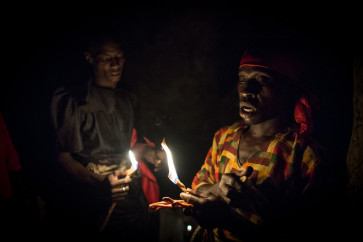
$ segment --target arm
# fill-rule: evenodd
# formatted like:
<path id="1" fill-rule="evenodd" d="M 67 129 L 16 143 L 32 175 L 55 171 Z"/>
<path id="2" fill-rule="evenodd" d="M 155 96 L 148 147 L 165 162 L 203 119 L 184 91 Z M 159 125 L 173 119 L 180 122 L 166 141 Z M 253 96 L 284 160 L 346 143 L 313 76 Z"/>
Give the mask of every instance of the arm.
<path id="1" fill-rule="evenodd" d="M 128 194 L 129 188 L 128 183 L 132 182 L 130 177 L 125 177 L 127 173 L 116 170 L 115 172 L 108 175 L 103 175 L 95 173 L 89 170 L 81 164 L 72 158 L 71 153 L 61 152 L 58 156 L 58 160 L 67 172 L 74 177 L 84 183 L 99 187 L 102 186 L 107 191 L 108 189 L 111 194 L 112 201 L 120 200 L 124 198 Z"/>
<path id="2" fill-rule="evenodd" d="M 107 176 L 105 175 L 97 174 L 89 170 L 81 164 L 72 158 L 71 154 L 67 152 L 60 152 L 58 156 L 58 160 L 60 163 L 65 169 L 69 174 L 83 182 L 90 184 L 96 185 L 99 184 L 104 181 L 104 180 Z"/>

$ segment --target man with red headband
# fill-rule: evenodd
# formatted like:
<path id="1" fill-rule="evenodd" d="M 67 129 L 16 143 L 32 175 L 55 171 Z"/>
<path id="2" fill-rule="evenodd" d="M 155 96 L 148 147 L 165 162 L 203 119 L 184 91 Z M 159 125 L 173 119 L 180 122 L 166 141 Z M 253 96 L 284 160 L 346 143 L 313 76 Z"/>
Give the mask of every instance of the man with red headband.
<path id="1" fill-rule="evenodd" d="M 256 241 L 268 239 L 293 240 L 302 238 L 301 234 L 294 238 L 288 237 L 296 231 L 303 232 L 314 230 L 304 220 L 312 210 L 314 203 L 319 203 L 322 194 L 317 191 L 319 180 L 319 168 L 321 164 L 320 145 L 311 138 L 313 129 L 312 112 L 308 92 L 301 78 L 304 73 L 304 66 L 290 45 L 266 43 L 264 45 L 248 48 L 244 53 L 240 62 L 238 76 L 239 113 L 241 120 L 219 130 L 215 133 L 212 145 L 201 168 L 196 174 L 188 193 L 181 193 L 181 198 L 187 202 L 194 204 L 194 208 L 184 212 L 196 219 L 201 226 L 194 234 L 194 241 Z"/>

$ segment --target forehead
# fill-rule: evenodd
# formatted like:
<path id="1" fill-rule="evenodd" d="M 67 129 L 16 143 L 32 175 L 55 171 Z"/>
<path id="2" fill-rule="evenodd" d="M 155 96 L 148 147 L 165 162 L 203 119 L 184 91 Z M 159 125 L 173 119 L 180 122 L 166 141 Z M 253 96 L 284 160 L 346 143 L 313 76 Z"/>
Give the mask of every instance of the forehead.
<path id="1" fill-rule="evenodd" d="M 260 66 L 246 65 L 245 65 L 240 67 L 238 72 L 240 76 L 241 75 L 265 75 L 274 76 L 274 72 L 269 69 L 265 67 Z"/>
<path id="2" fill-rule="evenodd" d="M 107 41 L 105 41 L 101 42 L 94 46 L 93 51 L 94 55 L 98 55 L 102 54 L 107 55 L 112 55 L 120 53 L 123 53 L 123 51 L 120 44 L 115 41 L 109 40 Z"/>

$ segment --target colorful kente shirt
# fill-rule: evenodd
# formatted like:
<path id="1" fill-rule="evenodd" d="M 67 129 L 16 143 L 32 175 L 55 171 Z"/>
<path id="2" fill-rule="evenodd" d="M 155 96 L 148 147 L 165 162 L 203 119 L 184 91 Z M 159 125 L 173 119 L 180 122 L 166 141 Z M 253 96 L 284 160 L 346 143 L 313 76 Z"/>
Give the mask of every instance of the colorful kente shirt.
<path id="1" fill-rule="evenodd" d="M 292 131 L 282 134 L 278 134 L 270 141 L 263 145 L 261 151 L 256 152 L 252 157 L 243 164 L 239 164 L 237 155 L 238 151 L 239 143 L 243 130 L 248 127 L 240 121 L 235 123 L 228 127 L 224 127 L 217 131 L 213 139 L 213 143 L 207 155 L 203 165 L 194 178 L 191 188 L 196 189 L 201 186 L 207 184 L 213 184 L 219 182 L 223 174 L 228 173 L 234 173 L 237 171 L 246 169 L 250 165 L 254 170 L 250 178 L 252 182 L 257 188 L 262 187 L 268 182 L 270 187 L 278 189 L 291 177 L 293 171 L 298 171 L 301 175 L 303 185 L 301 191 L 307 191 L 312 182 L 315 169 L 319 162 L 318 157 L 311 146 L 302 143 L 296 133 Z M 241 208 L 233 208 L 236 212 L 253 223 L 259 225 L 263 224 L 263 218 L 257 213 L 252 203 L 249 208 L 239 209 Z M 224 230 L 224 235 L 232 240 L 233 235 Z M 216 235 L 221 233 L 214 229 Z M 292 169 L 294 167 L 299 169 Z"/>

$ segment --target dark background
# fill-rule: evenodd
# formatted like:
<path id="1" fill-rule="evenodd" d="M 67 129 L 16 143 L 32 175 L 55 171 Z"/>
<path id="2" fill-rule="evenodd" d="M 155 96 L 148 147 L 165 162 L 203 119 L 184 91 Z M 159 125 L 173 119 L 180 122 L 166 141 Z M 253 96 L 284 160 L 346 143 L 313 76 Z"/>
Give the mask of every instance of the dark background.
<path id="1" fill-rule="evenodd" d="M 307 45 L 312 87 L 321 99 L 321 110 L 316 116 L 316 137 L 331 150 L 344 157 L 347 151 L 351 134 L 353 113 L 352 104 L 353 83 L 352 76 L 354 55 L 361 53 L 360 36 L 361 28 L 356 6 L 335 6 L 331 5 L 309 6 L 296 3 L 286 6 L 254 4 L 186 4 L 111 4 L 75 6 L 63 3 L 53 3 L 54 5 L 5 6 L 2 11 L 10 13 L 7 17 L 2 17 L 2 39 L 3 43 L 2 64 L 4 76 L 1 81 L 1 109 L 21 162 L 28 176 L 32 189 L 41 194 L 50 189 L 51 170 L 49 121 L 48 117 L 50 97 L 56 87 L 74 82 L 84 76 L 86 68 L 82 54 L 82 43 L 85 31 L 106 24 L 113 25 L 124 34 L 126 45 L 126 63 L 124 71 L 124 80 L 131 85 L 139 99 L 141 124 L 139 132 L 159 145 L 164 136 L 174 156 L 174 161 L 180 180 L 189 187 L 195 174 L 202 164 L 212 141 L 214 132 L 222 126 L 238 120 L 236 87 L 238 63 L 247 42 L 267 37 L 292 37 Z M 178 197 L 179 189 L 164 177 L 162 194 Z"/>

